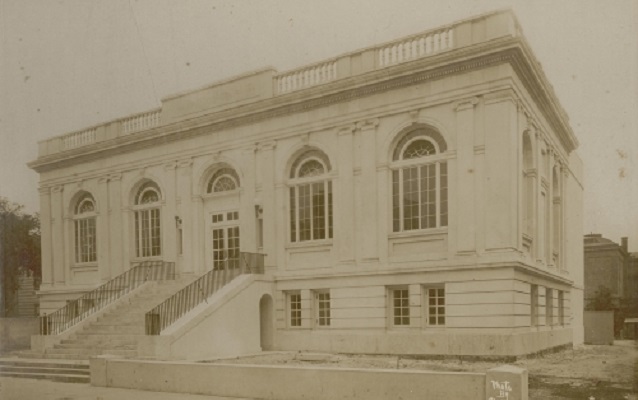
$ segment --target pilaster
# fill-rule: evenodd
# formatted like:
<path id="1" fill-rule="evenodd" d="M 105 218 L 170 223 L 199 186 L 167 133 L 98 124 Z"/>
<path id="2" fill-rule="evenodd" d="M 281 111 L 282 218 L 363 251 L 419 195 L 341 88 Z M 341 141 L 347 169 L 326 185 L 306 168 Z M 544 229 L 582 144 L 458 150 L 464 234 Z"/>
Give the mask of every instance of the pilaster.
<path id="1" fill-rule="evenodd" d="M 40 203 L 41 237 L 41 254 L 42 284 L 43 288 L 52 285 L 54 281 L 53 258 L 52 227 L 51 204 L 51 191 L 49 186 L 43 186 L 39 188 Z"/>
<path id="2" fill-rule="evenodd" d="M 179 273 L 194 273 L 193 254 L 191 250 L 186 248 L 186 245 L 193 242 L 195 238 L 193 226 L 194 208 L 194 203 L 192 197 L 192 167 L 193 163 L 192 159 L 184 159 L 177 162 L 177 189 L 178 195 L 176 199 L 177 205 L 177 212 L 176 216 L 181 220 L 181 227 L 182 233 L 181 242 L 182 254 L 177 255 L 178 262 L 177 265 Z M 177 240 L 181 240 L 178 235 Z"/>
<path id="3" fill-rule="evenodd" d="M 110 229 L 109 222 L 109 190 L 108 177 L 102 177 L 98 179 L 98 194 L 97 192 L 98 201 L 97 232 L 97 255 L 99 279 L 106 282 L 114 276 L 111 270 L 112 266 L 110 260 L 110 239 L 109 235 Z"/>
<path id="4" fill-rule="evenodd" d="M 54 285 L 65 285 L 65 273 L 64 234 L 63 193 L 64 187 L 60 185 L 52 188 L 51 193 L 51 210 L 53 254 L 53 278 Z"/>
<path id="5" fill-rule="evenodd" d="M 255 156 L 256 150 L 254 146 L 247 148 L 241 150 L 241 166 L 242 170 L 240 174 L 242 180 L 240 184 L 241 185 L 240 196 L 240 224 L 241 248 L 246 251 L 253 252 L 257 252 L 257 214 L 255 208 L 256 204 L 255 181 Z"/>
<path id="6" fill-rule="evenodd" d="M 356 226 L 363 235 L 356 235 L 358 242 L 360 251 L 359 255 L 362 261 L 378 261 L 377 219 L 370 216 L 377 216 L 378 202 L 376 156 L 376 135 L 379 124 L 379 119 L 372 119 L 357 123 L 359 141 L 358 139 L 361 164 L 361 174 L 358 187 L 359 198 L 356 216 Z"/>
<path id="7" fill-rule="evenodd" d="M 109 196 L 108 206 L 103 208 L 102 212 L 108 217 L 109 223 L 109 231 L 110 271 L 113 277 L 117 276 L 125 271 L 124 266 L 129 263 L 125 257 L 124 246 L 126 246 L 125 238 L 128 231 L 128 226 L 124 224 L 122 205 L 121 180 L 121 174 L 111 174 L 108 178 L 108 198 Z"/>
<path id="8" fill-rule="evenodd" d="M 264 233 L 264 252 L 267 256 L 266 261 L 267 266 L 277 266 L 277 249 L 276 245 L 278 236 L 282 239 L 281 243 L 286 243 L 283 239 L 284 230 L 277 231 L 277 220 L 275 190 L 275 159 L 274 155 L 276 147 L 276 141 L 262 143 L 258 146 L 259 162 L 259 167 L 261 170 L 263 179 L 262 194 Z M 280 246 L 282 250 L 285 246 Z"/>
<path id="9" fill-rule="evenodd" d="M 456 238 L 456 252 L 461 253 L 475 253 L 477 228 L 476 220 L 475 164 L 474 155 L 475 135 L 474 131 L 475 121 L 474 113 L 475 107 L 478 102 L 478 98 L 475 97 L 458 102 L 455 108 L 456 114 L 457 147 L 456 180 L 457 193 L 456 197 L 457 205 L 457 217 L 456 222 L 457 226 L 463 229 L 457 229 Z"/>
<path id="10" fill-rule="evenodd" d="M 164 163 L 165 184 L 163 196 L 165 202 L 162 212 L 162 225 L 161 229 L 162 235 L 162 256 L 164 261 L 175 262 L 177 255 L 176 235 L 177 231 L 176 215 L 176 174 L 177 162 Z"/>
<path id="11" fill-rule="evenodd" d="M 353 263 L 355 260 L 355 224 L 354 213 L 355 215 L 353 162 L 354 154 L 354 134 L 356 127 L 355 125 L 349 125 L 339 129 L 337 132 L 338 147 L 339 183 L 338 189 L 339 193 L 338 202 L 335 206 L 334 215 L 335 238 L 338 238 L 337 244 L 338 248 L 338 258 L 340 263 Z"/>

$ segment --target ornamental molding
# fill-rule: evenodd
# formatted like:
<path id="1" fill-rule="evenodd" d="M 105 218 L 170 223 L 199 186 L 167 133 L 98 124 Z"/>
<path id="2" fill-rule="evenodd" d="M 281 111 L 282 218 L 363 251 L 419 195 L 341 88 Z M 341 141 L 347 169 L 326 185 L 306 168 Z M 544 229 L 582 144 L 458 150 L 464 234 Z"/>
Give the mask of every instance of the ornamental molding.
<path id="1" fill-rule="evenodd" d="M 171 161 L 167 163 L 164 163 L 163 168 L 167 171 L 174 170 L 176 169 L 178 165 L 177 161 Z"/>
<path id="2" fill-rule="evenodd" d="M 53 186 L 51 189 L 51 193 L 62 193 L 64 190 L 64 185 L 56 185 L 58 186 Z"/>
<path id="3" fill-rule="evenodd" d="M 337 128 L 337 134 L 338 136 L 351 135 L 356 131 L 357 127 L 356 123 L 355 123 Z"/>
<path id="4" fill-rule="evenodd" d="M 356 124 L 357 129 L 363 132 L 365 131 L 369 131 L 376 130 L 380 123 L 380 119 L 378 118 L 375 118 L 371 119 L 358 122 Z"/>
<path id="5" fill-rule="evenodd" d="M 122 175 L 121 173 L 117 173 L 115 174 L 109 174 L 108 179 L 113 182 L 118 181 L 120 181 L 122 177 Z"/>
<path id="6" fill-rule="evenodd" d="M 269 141 L 258 143 L 257 147 L 258 151 L 263 151 L 274 150 L 277 146 L 277 142 L 274 140 L 270 141 Z"/>
<path id="7" fill-rule="evenodd" d="M 193 163 L 193 160 L 189 158 L 189 159 L 178 160 L 177 163 L 177 167 L 180 168 L 187 168 L 192 167 Z"/>
<path id="8" fill-rule="evenodd" d="M 476 96 L 470 98 L 461 100 L 456 102 L 453 107 L 456 112 L 472 109 L 479 103 L 479 98 Z"/>
<path id="9" fill-rule="evenodd" d="M 365 76 L 355 75 L 345 82 L 341 80 L 277 96 L 243 106 L 200 117 L 178 124 L 160 126 L 130 135 L 103 141 L 39 158 L 28 165 L 38 172 L 42 172 L 78 163 L 94 161 L 98 157 L 104 157 L 154 146 L 157 141 L 164 143 L 186 139 L 240 126 L 258 123 L 265 120 L 307 111 L 358 98 L 449 76 L 505 63 L 510 64 L 541 112 L 546 118 L 568 153 L 575 149 L 578 143 L 569 126 L 567 117 L 558 102 L 549 84 L 524 41 L 519 38 L 510 38 L 481 46 L 457 49 L 435 57 L 428 57 L 418 60 L 372 71 Z"/>

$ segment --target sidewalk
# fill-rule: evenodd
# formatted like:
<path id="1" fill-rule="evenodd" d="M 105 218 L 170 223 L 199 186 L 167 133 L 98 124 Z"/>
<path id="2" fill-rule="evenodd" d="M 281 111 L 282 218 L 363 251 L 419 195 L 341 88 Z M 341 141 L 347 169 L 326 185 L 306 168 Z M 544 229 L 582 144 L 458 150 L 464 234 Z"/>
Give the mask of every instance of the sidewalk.
<path id="1" fill-rule="evenodd" d="M 231 398 L 222 397 L 160 392 L 138 391 L 140 390 L 113 388 L 93 387 L 88 384 L 61 383 L 41 380 L 0 377 L 0 399 L 5 400 L 90 400 L 124 400 L 128 399 L 135 400 L 230 400 Z M 231 399 L 238 400 L 238 398 Z"/>

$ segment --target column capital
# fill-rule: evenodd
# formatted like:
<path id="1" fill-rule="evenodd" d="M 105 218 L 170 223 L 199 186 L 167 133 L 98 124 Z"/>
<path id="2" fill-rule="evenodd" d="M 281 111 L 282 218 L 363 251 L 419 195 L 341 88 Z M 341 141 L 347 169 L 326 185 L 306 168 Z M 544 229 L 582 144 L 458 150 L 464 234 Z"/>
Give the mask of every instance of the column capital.
<path id="1" fill-rule="evenodd" d="M 64 185 L 56 185 L 51 188 L 51 193 L 60 193 L 64 191 Z"/>
<path id="2" fill-rule="evenodd" d="M 177 163 L 177 168 L 187 168 L 192 166 L 193 164 L 193 160 L 190 158 L 186 159 L 178 160 Z"/>
<path id="3" fill-rule="evenodd" d="M 274 140 L 270 141 L 267 141 L 258 143 L 257 146 L 258 151 L 263 151 L 274 150 L 277 146 L 277 142 Z"/>
<path id="4" fill-rule="evenodd" d="M 110 174 L 108 177 L 110 181 L 120 181 L 122 177 L 122 174 L 120 173 L 113 173 L 115 174 Z"/>
<path id="5" fill-rule="evenodd" d="M 354 133 L 358 126 L 354 123 L 345 126 L 339 127 L 337 129 L 337 135 L 339 136 L 350 135 Z"/>
<path id="6" fill-rule="evenodd" d="M 479 98 L 475 96 L 474 97 L 468 98 L 461 100 L 457 101 L 454 105 L 454 110 L 457 112 L 472 109 L 479 103 Z"/>
<path id="7" fill-rule="evenodd" d="M 104 184 L 108 183 L 110 179 L 109 178 L 108 176 L 103 176 L 98 178 L 98 184 Z"/>
<path id="8" fill-rule="evenodd" d="M 360 121 L 356 123 L 357 129 L 358 129 L 362 131 L 367 131 L 374 130 L 379 126 L 380 122 L 379 118 L 375 118 L 371 119 Z"/>
<path id="9" fill-rule="evenodd" d="M 178 165 L 177 161 L 169 161 L 171 162 L 164 163 L 163 168 L 167 171 L 176 169 Z"/>
<path id="10" fill-rule="evenodd" d="M 47 185 L 43 185 L 45 186 L 41 186 L 38 188 L 38 192 L 42 195 L 49 195 L 51 191 L 51 187 Z"/>

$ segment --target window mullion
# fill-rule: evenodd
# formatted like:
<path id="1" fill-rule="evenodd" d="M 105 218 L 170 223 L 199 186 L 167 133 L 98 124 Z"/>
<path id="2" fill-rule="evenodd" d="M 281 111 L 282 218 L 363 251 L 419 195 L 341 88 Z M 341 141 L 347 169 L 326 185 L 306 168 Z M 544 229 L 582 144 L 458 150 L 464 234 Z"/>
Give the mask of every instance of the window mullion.
<path id="1" fill-rule="evenodd" d="M 295 226 L 296 224 L 295 242 L 300 242 L 301 235 L 300 230 L 300 216 L 299 193 L 299 186 L 294 186 L 295 198 L 295 205 L 296 203 L 295 212 Z"/>
<path id="2" fill-rule="evenodd" d="M 404 209 L 403 188 L 403 168 L 399 169 L 398 180 L 399 180 L 398 184 L 399 188 L 399 200 L 398 198 L 399 204 L 399 231 L 404 231 Z"/>
<path id="3" fill-rule="evenodd" d="M 441 185 L 440 178 L 440 163 L 436 161 L 435 166 L 435 210 L 436 227 L 441 227 L 440 220 L 441 215 L 440 204 L 440 189 Z"/>

